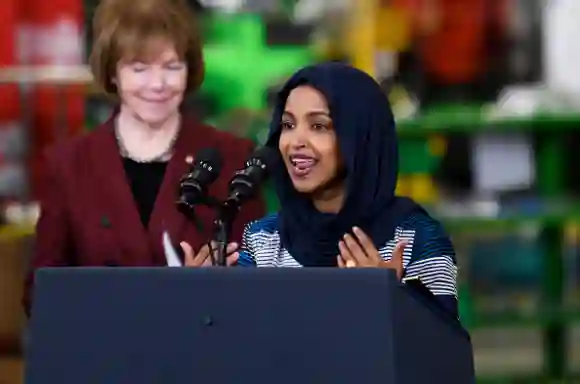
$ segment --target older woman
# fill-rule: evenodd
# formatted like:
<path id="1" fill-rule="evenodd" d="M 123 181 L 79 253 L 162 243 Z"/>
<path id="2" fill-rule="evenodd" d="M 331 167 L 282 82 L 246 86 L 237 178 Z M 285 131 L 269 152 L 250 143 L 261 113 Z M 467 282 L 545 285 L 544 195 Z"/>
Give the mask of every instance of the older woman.
<path id="1" fill-rule="evenodd" d="M 215 130 L 180 112 L 180 106 L 186 93 L 195 91 L 202 82 L 204 72 L 200 40 L 195 27 L 195 18 L 184 0 L 103 0 L 96 12 L 94 23 L 94 42 L 90 63 L 96 81 L 106 93 L 115 97 L 119 105 L 108 121 L 89 134 L 60 143 L 46 153 L 41 202 L 41 216 L 37 226 L 37 245 L 31 272 L 26 281 L 25 308 L 30 309 L 34 269 L 50 266 L 160 266 L 166 263 L 162 247 L 162 233 L 166 230 L 174 241 L 185 241 L 199 249 L 208 238 L 175 209 L 176 191 L 181 176 L 188 171 L 190 160 L 200 148 L 216 147 L 225 158 L 222 174 L 209 191 L 218 197 L 226 194 L 228 179 L 235 170 L 243 166 L 243 161 L 252 149 L 251 142 Z M 244 207 L 233 229 L 234 239 L 240 239 L 244 223 L 264 215 L 264 204 L 260 198 Z M 210 209 L 199 208 L 196 213 L 205 228 L 211 227 L 213 215 Z"/>

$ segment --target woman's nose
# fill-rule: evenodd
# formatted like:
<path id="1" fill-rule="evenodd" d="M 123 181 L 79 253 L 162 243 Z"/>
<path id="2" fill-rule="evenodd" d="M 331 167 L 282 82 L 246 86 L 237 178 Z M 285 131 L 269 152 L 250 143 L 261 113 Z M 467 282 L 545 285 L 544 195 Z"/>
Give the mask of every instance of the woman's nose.
<path id="1" fill-rule="evenodd" d="M 307 143 L 308 142 L 301 138 L 295 138 L 291 143 L 292 148 L 296 149 L 300 149 L 306 147 Z"/>
<path id="2" fill-rule="evenodd" d="M 151 76 L 149 80 L 149 86 L 153 89 L 162 89 L 165 87 L 166 81 L 165 76 L 162 70 L 153 70 Z"/>
<path id="3" fill-rule="evenodd" d="M 298 149 L 306 147 L 308 141 L 307 139 L 307 135 L 304 129 L 301 129 L 301 127 L 296 127 L 292 132 L 291 144 L 293 148 Z"/>

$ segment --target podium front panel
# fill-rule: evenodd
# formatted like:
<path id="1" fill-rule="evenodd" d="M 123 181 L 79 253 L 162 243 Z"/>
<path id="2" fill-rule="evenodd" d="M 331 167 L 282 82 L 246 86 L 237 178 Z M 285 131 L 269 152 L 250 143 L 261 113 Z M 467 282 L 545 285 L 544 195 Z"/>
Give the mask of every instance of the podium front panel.
<path id="1" fill-rule="evenodd" d="M 463 384 L 475 384 L 475 375 L 472 346 L 469 334 L 461 326 L 458 319 L 438 306 L 434 297 L 427 297 L 406 287 L 401 286 L 395 288 L 393 297 L 396 310 L 393 314 L 396 318 L 391 320 L 391 324 L 396 327 L 395 345 L 396 351 L 394 365 L 399 368 L 416 366 L 418 369 L 397 369 L 396 382 L 402 384 L 428 383 Z"/>
<path id="2" fill-rule="evenodd" d="M 31 340 L 27 353 L 26 384 L 106 384 L 257 383 L 334 383 L 395 383 L 392 288 L 394 278 L 389 271 L 365 269 L 360 270 L 259 268 L 53 268 L 37 272 L 36 292 L 31 322 Z"/>

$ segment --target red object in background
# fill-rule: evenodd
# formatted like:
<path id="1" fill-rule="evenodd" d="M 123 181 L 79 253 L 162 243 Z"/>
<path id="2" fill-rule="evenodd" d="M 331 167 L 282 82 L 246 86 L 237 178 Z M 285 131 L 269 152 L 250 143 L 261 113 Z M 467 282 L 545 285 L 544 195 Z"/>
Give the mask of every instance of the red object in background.
<path id="1" fill-rule="evenodd" d="M 17 0 L 2 0 L 2 6 L 0 6 L 0 36 L 2 40 L 0 44 L 0 68 L 15 66 L 17 61 L 16 52 L 16 46 L 18 14 Z M 7 123 L 20 119 L 20 100 L 18 83 L 12 84 L 0 84 L 0 130 Z"/>
<path id="2" fill-rule="evenodd" d="M 82 0 L 55 0 L 47 1 L 25 0 L 23 4 L 21 24 L 28 38 L 22 49 L 26 49 L 27 64 L 38 66 L 78 66 L 84 63 L 83 12 Z M 41 156 L 46 147 L 57 141 L 80 133 L 84 126 L 84 102 L 86 85 L 61 85 L 46 83 L 32 85 L 29 100 L 31 132 L 33 140 L 31 144 L 31 176 L 32 196 L 38 196 L 37 184 L 39 173 L 43 171 Z"/>
<path id="3" fill-rule="evenodd" d="M 15 177 L 14 170 L 26 164 L 18 163 L 17 159 L 8 157 L 7 151 L 13 151 L 14 147 L 9 147 L 6 141 L 9 136 L 13 138 L 21 132 L 23 138 L 25 126 L 19 124 L 21 120 L 21 100 L 19 87 L 18 83 L 2 82 L 0 86 L 0 189 L 1 193 L 0 200 L 18 197 L 18 185 L 25 188 L 26 182 L 23 172 L 21 178 Z M 2 0 L 0 7 L 0 58 L 0 69 L 17 66 L 17 29 L 19 13 L 19 0 Z M 17 156 L 23 155 L 19 152 Z"/>
<path id="4" fill-rule="evenodd" d="M 504 0 L 394 0 L 395 5 L 409 10 L 415 16 L 414 29 L 418 39 L 420 56 L 426 73 L 432 76 L 436 82 L 443 84 L 467 84 L 478 80 L 487 70 L 487 59 L 490 54 L 488 44 L 491 32 L 502 36 L 505 32 L 506 15 L 505 10 L 508 3 Z"/>

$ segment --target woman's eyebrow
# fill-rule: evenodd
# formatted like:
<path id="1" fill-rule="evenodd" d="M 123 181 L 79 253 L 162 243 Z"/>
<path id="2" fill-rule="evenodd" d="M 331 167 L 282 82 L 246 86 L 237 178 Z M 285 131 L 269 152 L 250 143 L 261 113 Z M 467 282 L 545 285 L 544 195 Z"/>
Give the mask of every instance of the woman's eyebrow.
<path id="1" fill-rule="evenodd" d="M 326 117 L 330 117 L 328 111 L 322 110 L 315 110 L 317 111 L 312 111 L 307 114 L 307 116 L 312 117 L 317 117 L 321 116 Z"/>

